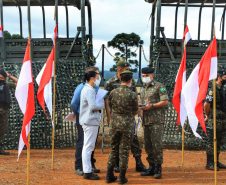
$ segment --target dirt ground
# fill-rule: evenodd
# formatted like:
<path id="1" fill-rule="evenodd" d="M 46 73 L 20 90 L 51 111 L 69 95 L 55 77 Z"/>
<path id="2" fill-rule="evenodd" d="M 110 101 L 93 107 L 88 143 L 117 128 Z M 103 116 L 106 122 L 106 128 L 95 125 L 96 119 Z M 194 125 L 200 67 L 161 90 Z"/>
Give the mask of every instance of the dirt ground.
<path id="1" fill-rule="evenodd" d="M 55 149 L 55 169 L 51 171 L 51 150 L 39 150 L 33 149 L 31 152 L 30 179 L 30 184 L 51 185 L 64 185 L 75 184 L 77 185 L 84 184 L 88 185 L 93 184 L 97 185 L 102 184 L 108 184 L 105 182 L 106 174 L 106 165 L 110 149 L 105 149 L 103 154 L 101 154 L 101 149 L 96 149 L 95 154 L 97 161 L 95 166 L 101 170 L 100 176 L 100 180 L 96 181 L 85 180 L 80 176 L 76 175 L 74 169 L 74 149 Z M 204 185 L 214 184 L 214 171 L 205 170 L 205 161 L 206 163 L 205 151 L 185 151 L 185 172 L 181 171 L 181 150 L 174 150 L 164 149 L 164 159 L 162 179 L 157 180 L 150 176 L 146 177 L 141 177 L 139 172 L 135 172 L 135 160 L 130 153 L 129 164 L 127 175 L 129 182 L 126 184 L 169 184 Z M 0 184 L 3 185 L 26 184 L 27 175 L 26 174 L 26 150 L 23 151 L 18 163 L 17 161 L 17 150 L 12 150 L 10 156 L 0 156 Z M 220 170 L 218 173 L 218 184 L 226 184 L 226 170 Z M 226 152 L 222 152 L 220 156 L 221 162 L 226 163 Z M 146 157 L 145 151 L 143 150 L 142 159 L 146 166 L 148 165 L 145 159 Z M 116 183 L 111 184 L 117 184 L 117 180 Z"/>

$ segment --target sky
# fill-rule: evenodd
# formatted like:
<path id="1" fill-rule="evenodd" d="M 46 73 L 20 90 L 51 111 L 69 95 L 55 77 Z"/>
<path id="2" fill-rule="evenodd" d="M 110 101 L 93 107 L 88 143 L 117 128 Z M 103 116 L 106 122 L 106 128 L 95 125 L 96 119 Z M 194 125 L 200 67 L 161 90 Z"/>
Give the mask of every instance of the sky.
<path id="1" fill-rule="evenodd" d="M 113 39 L 116 34 L 123 33 L 131 33 L 133 32 L 139 35 L 144 42 L 144 51 L 148 60 L 149 56 L 150 34 L 151 27 L 149 19 L 152 9 L 152 4 L 147 3 L 143 0 L 116 0 L 112 1 L 108 0 L 90 0 L 92 8 L 93 34 L 93 39 L 94 55 L 95 57 L 98 53 L 102 44 L 107 46 L 107 42 Z M 17 7 L 4 7 L 3 11 L 4 23 L 4 29 L 8 31 L 12 34 L 19 34 L 20 29 L 19 20 L 19 12 Z M 167 38 L 174 38 L 175 7 L 162 7 L 161 26 L 165 28 L 165 34 Z M 42 17 L 42 11 L 41 7 L 31 7 L 31 20 L 32 38 L 43 38 Z M 212 8 L 203 8 L 201 24 L 201 40 L 210 40 L 211 32 L 212 12 Z M 77 30 L 77 28 L 81 23 L 80 11 L 75 7 L 71 6 L 68 8 L 69 14 L 69 37 L 75 37 Z M 198 24 L 199 8 L 188 8 L 188 19 L 187 23 L 193 40 L 197 40 L 198 28 Z M 54 17 L 54 7 L 45 7 L 46 17 L 46 32 L 48 38 L 51 38 L 55 26 Z M 59 7 L 59 37 L 66 38 L 66 22 L 65 7 Z M 180 7 L 178 13 L 178 21 L 177 38 L 181 40 L 183 36 L 184 20 L 184 7 Z M 217 38 L 221 38 L 220 23 L 221 17 L 223 12 L 223 8 L 216 8 L 216 20 L 215 25 Z M 28 38 L 27 7 L 22 7 L 23 31 L 23 36 Z M 114 64 L 113 58 L 105 51 L 105 65 L 104 69 L 107 70 Z M 96 66 L 101 69 L 102 65 L 101 63 L 102 59 L 100 54 L 96 61 L 97 61 Z M 148 65 L 143 56 L 142 57 L 142 68 Z M 108 48 L 113 55 L 117 50 L 110 48 Z M 86 15 L 86 23 L 88 22 Z"/>

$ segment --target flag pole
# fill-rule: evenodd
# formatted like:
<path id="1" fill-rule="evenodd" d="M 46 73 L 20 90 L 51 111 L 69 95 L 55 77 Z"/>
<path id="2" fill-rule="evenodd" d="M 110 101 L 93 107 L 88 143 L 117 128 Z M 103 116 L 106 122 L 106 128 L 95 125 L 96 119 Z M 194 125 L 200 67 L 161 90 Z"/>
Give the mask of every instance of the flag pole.
<path id="1" fill-rule="evenodd" d="M 215 179 L 215 185 L 217 185 L 217 146 L 216 131 L 216 81 L 214 78 L 213 83 L 213 113 L 214 129 L 214 141 L 213 139 L 214 145 L 214 163 Z"/>
<path id="2" fill-rule="evenodd" d="M 28 141 L 27 156 L 27 185 L 29 185 L 30 172 L 29 174 L 30 170 L 30 132 L 28 135 Z"/>
<path id="3" fill-rule="evenodd" d="M 29 129 L 28 140 L 27 155 L 27 185 L 29 185 L 30 177 L 30 126 L 31 126 L 29 122 Z M 29 36 L 28 40 L 29 48 L 29 53 L 30 57 L 29 57 L 31 61 L 31 45 L 30 41 L 31 37 L 31 24 L 30 20 L 31 22 L 30 15 L 30 0 L 27 0 L 28 12 L 27 19 L 28 17 L 28 28 Z"/>
<path id="4" fill-rule="evenodd" d="M 54 72 L 53 89 L 53 122 L 52 139 L 52 171 L 54 168 L 54 149 L 55 139 L 54 141 L 55 137 L 55 105 L 56 87 L 55 83 L 56 85 L 56 46 L 55 48 L 56 44 L 56 40 L 54 37 L 54 46 L 55 44 L 54 53 Z M 54 19 L 56 22 L 56 27 L 58 24 L 58 0 L 55 0 L 55 8 Z M 58 30 L 57 28 L 57 32 L 58 34 Z"/>
<path id="5" fill-rule="evenodd" d="M 182 172 L 184 172 L 184 127 L 183 125 L 182 132 Z"/>

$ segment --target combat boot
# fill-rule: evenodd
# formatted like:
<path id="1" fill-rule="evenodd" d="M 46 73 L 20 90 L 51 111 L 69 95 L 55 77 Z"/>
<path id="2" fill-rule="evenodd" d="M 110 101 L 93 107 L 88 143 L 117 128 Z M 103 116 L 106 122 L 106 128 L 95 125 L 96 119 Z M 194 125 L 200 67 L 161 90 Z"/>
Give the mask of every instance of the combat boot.
<path id="1" fill-rule="evenodd" d="M 207 155 L 207 160 L 206 169 L 209 170 L 214 170 L 214 156 L 212 155 Z M 219 167 L 217 167 L 217 171 L 219 171 Z"/>
<path id="2" fill-rule="evenodd" d="M 120 170 L 120 172 L 118 184 L 124 184 L 128 182 L 128 180 L 125 176 L 126 172 L 126 170 Z"/>
<path id="3" fill-rule="evenodd" d="M 219 162 L 219 153 L 217 156 L 217 167 L 219 168 L 226 169 L 226 165 L 223 164 Z"/>
<path id="4" fill-rule="evenodd" d="M 115 177 L 113 171 L 113 167 L 108 167 L 107 169 L 106 182 L 109 183 L 113 182 L 117 180 L 117 179 L 116 175 Z"/>
<path id="5" fill-rule="evenodd" d="M 155 174 L 154 175 L 155 179 L 160 179 L 162 175 L 161 173 L 162 169 L 161 164 L 157 164 L 157 166 L 155 168 L 154 172 Z"/>
<path id="6" fill-rule="evenodd" d="M 99 180 L 99 176 L 95 174 L 91 173 L 84 173 L 83 178 L 84 179 L 95 180 Z"/>
<path id="7" fill-rule="evenodd" d="M 141 172 L 141 176 L 152 176 L 156 173 L 154 173 L 155 168 L 155 164 L 153 163 L 149 163 L 149 169 L 146 170 L 146 172 L 142 173 Z"/>
<path id="8" fill-rule="evenodd" d="M 10 153 L 9 152 L 5 152 L 2 148 L 2 145 L 0 145 L 0 155 L 9 155 Z"/>
<path id="9" fill-rule="evenodd" d="M 118 155 L 116 159 L 115 162 L 115 173 L 119 173 L 120 172 L 119 167 L 119 158 L 118 157 L 119 157 Z"/>
<path id="10" fill-rule="evenodd" d="M 139 172 L 146 172 L 148 170 L 143 164 L 141 160 L 141 157 L 135 157 L 136 163 L 136 171 Z"/>
<path id="11" fill-rule="evenodd" d="M 92 172 L 95 173 L 100 173 L 100 169 L 98 169 L 96 168 L 94 162 L 92 165 Z"/>

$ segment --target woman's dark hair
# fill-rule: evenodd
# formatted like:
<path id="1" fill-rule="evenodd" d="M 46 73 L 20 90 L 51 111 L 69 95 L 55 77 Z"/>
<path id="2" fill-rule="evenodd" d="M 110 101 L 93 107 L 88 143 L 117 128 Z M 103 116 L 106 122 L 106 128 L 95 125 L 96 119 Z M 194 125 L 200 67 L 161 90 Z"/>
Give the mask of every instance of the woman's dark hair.
<path id="1" fill-rule="evenodd" d="M 84 78 L 84 82 L 87 82 L 85 81 L 89 82 L 91 77 L 95 77 L 97 73 L 98 72 L 92 71 L 88 71 L 90 72 L 85 73 Z"/>
<path id="2" fill-rule="evenodd" d="M 133 77 L 132 75 L 125 75 L 127 74 L 123 75 L 125 74 L 119 76 L 121 76 L 121 82 L 126 82 L 126 83 L 130 81 Z"/>

